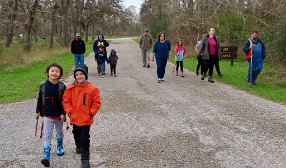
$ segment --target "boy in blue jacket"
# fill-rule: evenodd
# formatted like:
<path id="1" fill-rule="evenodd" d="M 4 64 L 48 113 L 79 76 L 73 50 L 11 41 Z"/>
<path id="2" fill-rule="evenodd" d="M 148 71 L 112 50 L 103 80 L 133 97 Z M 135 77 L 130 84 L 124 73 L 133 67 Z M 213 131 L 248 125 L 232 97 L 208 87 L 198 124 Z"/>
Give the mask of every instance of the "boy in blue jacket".
<path id="1" fill-rule="evenodd" d="M 108 62 L 107 54 L 105 50 L 104 52 L 104 48 L 106 47 L 102 46 L 97 47 L 100 49 L 97 52 L 96 50 L 95 56 L 95 60 L 97 63 L 98 75 L 99 75 L 103 76 L 101 77 L 104 78 L 105 72 L 105 62 Z"/>

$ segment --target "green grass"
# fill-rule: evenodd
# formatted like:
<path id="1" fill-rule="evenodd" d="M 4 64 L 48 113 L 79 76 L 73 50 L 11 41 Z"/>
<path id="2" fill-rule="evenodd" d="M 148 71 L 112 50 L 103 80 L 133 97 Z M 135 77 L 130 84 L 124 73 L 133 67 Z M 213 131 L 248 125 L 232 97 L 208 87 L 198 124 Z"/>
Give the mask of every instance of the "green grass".
<path id="1" fill-rule="evenodd" d="M 45 74 L 45 69 L 48 64 L 53 63 L 58 63 L 63 66 L 64 74 L 64 79 L 68 75 L 74 65 L 74 61 L 73 54 L 67 51 L 63 54 L 57 54 L 48 56 L 43 58 L 42 60 L 31 63 L 26 64 L 19 66 L 17 66 L 1 71 L 0 74 L 1 81 L 0 82 L 1 87 L 0 94 L 0 103 L 14 102 L 30 98 L 36 97 L 38 92 L 38 84 L 42 81 L 46 80 L 47 78 Z M 85 55 L 88 55 L 92 50 L 92 45 L 88 43 L 87 47 L 87 51 Z"/>
<path id="2" fill-rule="evenodd" d="M 274 72 L 277 72 L 277 67 L 274 68 L 273 65 L 265 64 L 264 69 L 261 73 L 257 80 L 257 85 L 252 87 L 249 86 L 247 82 L 247 63 L 240 59 L 234 61 L 234 66 L 230 66 L 230 60 L 222 60 L 220 63 L 220 68 L 224 75 L 221 79 L 218 77 L 216 72 L 214 68 L 214 75 L 213 77 L 219 81 L 229 84 L 247 92 L 253 94 L 269 99 L 274 101 L 279 102 L 286 104 L 286 88 L 285 77 L 279 79 Z M 194 72 L 197 64 L 197 59 L 194 57 L 187 57 L 184 61 L 184 67 Z M 174 63 L 174 57 L 172 57 L 170 61 Z"/>

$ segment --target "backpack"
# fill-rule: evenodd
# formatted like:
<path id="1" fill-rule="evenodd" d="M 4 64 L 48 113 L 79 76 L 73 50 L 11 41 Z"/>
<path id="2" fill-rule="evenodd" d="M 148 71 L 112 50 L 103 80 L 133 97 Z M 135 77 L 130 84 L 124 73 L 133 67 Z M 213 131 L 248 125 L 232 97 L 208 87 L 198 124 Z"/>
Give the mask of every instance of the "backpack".
<path id="1" fill-rule="evenodd" d="M 42 107 L 44 107 L 45 101 L 45 94 L 46 96 L 45 91 L 45 82 L 47 81 L 44 81 L 40 83 L 39 88 L 41 93 L 42 99 Z M 62 98 L 66 87 L 60 80 L 59 82 L 59 89 L 58 91 L 60 100 L 62 101 Z"/>

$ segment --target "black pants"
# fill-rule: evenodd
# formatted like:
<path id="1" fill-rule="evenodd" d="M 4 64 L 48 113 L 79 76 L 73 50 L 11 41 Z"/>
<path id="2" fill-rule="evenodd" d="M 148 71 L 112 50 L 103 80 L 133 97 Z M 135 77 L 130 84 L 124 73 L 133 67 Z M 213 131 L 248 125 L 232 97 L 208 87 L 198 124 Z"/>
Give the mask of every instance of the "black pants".
<path id="1" fill-rule="evenodd" d="M 180 65 L 180 69 L 182 73 L 183 71 L 183 61 L 176 61 L 176 69 L 177 73 Z"/>
<path id="2" fill-rule="evenodd" d="M 202 58 L 201 57 L 197 57 L 198 63 L 196 69 L 196 73 L 198 74 L 200 67 L 201 69 L 201 75 L 203 75 L 204 71 L 204 63 L 203 65 L 204 62 Z"/>
<path id="3" fill-rule="evenodd" d="M 73 133 L 76 146 L 76 147 L 81 149 L 81 160 L 89 160 L 89 156 L 90 138 L 90 125 L 86 126 L 79 126 L 73 125 Z"/>
<path id="4" fill-rule="evenodd" d="M 210 56 L 209 60 L 203 60 L 204 68 L 204 75 L 208 74 L 206 73 L 208 72 L 210 77 L 212 77 L 213 73 L 213 69 L 216 61 L 216 58 L 212 56 Z"/>
<path id="5" fill-rule="evenodd" d="M 216 59 L 215 64 L 215 66 L 218 76 L 222 75 L 221 74 L 219 63 L 219 61 L 220 60 Z"/>
<path id="6" fill-rule="evenodd" d="M 112 74 L 114 74 L 112 73 L 116 74 L 116 65 L 114 65 L 110 64 L 111 75 Z"/>

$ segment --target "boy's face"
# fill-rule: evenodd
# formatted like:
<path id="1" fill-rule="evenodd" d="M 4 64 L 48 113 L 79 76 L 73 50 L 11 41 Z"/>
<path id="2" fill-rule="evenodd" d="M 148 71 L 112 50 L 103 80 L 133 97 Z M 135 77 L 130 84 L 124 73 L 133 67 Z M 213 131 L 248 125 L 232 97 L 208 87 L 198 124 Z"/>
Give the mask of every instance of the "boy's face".
<path id="1" fill-rule="evenodd" d="M 48 73 L 49 79 L 54 80 L 59 80 L 60 76 L 60 69 L 56 67 L 52 67 L 48 70 L 50 71 Z"/>
<path id="2" fill-rule="evenodd" d="M 76 71 L 75 75 L 76 79 L 79 83 L 82 83 L 86 81 L 84 73 L 80 71 Z"/>

